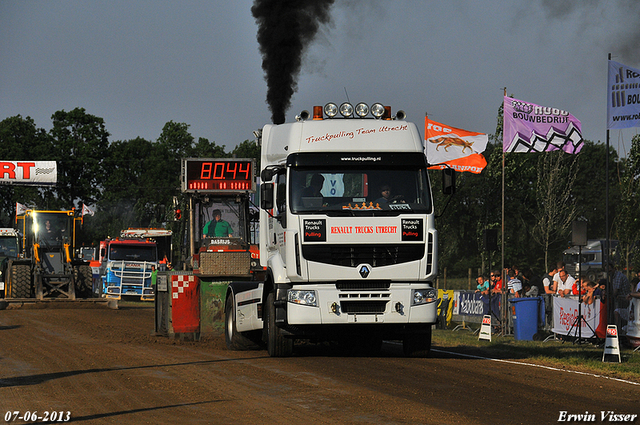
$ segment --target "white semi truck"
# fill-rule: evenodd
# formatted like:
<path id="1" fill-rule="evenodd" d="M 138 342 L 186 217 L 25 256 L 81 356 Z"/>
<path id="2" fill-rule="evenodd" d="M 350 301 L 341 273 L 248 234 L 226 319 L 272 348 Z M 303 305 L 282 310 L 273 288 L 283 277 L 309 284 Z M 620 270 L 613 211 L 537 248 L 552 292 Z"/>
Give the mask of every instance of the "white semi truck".
<path id="1" fill-rule="evenodd" d="M 437 271 L 437 234 L 434 224 L 434 208 L 422 141 L 415 124 L 405 121 L 401 110 L 392 118 L 389 106 L 360 104 L 356 106 L 328 104 L 323 107 L 314 107 L 313 117 L 304 110 L 294 123 L 263 126 L 261 138 L 260 262 L 267 269 L 264 281 L 230 283 L 227 293 L 225 331 L 229 349 L 243 349 L 257 342 L 266 344 L 269 355 L 278 357 L 292 355 L 295 340 L 336 341 L 378 348 L 383 340 L 400 340 L 406 356 L 428 356 L 431 344 L 431 330 L 437 319 L 437 292 L 433 284 Z M 390 189 L 391 193 L 382 194 L 382 189 Z"/>

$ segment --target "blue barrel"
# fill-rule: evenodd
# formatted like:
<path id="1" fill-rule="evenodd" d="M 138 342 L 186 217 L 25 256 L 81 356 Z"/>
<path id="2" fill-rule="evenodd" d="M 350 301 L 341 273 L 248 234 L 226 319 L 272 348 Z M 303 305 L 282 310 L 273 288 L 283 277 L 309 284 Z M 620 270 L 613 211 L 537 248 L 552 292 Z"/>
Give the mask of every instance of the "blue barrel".
<path id="1" fill-rule="evenodd" d="M 514 340 L 526 340 L 531 341 L 538 330 L 540 297 L 531 297 L 527 298 L 515 298 L 508 300 L 515 306 L 515 313 L 513 317 L 514 335 Z"/>

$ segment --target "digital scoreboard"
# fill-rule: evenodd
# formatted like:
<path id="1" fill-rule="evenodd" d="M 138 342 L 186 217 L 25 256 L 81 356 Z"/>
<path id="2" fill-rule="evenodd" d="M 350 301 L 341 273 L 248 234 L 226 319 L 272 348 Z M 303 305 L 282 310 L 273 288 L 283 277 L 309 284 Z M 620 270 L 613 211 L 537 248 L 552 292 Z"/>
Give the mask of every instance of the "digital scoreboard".
<path id="1" fill-rule="evenodd" d="M 255 172 L 255 161 L 251 159 L 221 158 L 213 159 L 191 158 L 183 159 L 182 176 L 182 191 L 185 192 L 213 193 L 214 194 L 255 192 L 256 188 L 255 180 L 254 176 Z"/>

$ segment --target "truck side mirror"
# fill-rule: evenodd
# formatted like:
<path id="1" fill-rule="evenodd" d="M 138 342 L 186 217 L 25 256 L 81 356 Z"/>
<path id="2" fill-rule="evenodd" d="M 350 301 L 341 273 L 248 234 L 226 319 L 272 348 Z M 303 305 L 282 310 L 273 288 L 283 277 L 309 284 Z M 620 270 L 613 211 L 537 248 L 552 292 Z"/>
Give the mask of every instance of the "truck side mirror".
<path id="1" fill-rule="evenodd" d="M 445 168 L 442 170 L 443 192 L 446 195 L 453 195 L 455 192 L 455 183 L 456 177 L 455 170 L 450 168 Z"/>
<path id="2" fill-rule="evenodd" d="M 260 200 L 261 208 L 266 210 L 274 208 L 273 207 L 274 187 L 274 183 L 262 183 L 260 186 Z"/>

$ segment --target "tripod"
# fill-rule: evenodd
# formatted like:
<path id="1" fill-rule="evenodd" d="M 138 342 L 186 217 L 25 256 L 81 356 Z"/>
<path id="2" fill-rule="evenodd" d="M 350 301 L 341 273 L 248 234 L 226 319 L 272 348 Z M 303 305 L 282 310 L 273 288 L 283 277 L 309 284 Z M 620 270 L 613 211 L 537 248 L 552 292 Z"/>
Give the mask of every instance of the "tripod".
<path id="1" fill-rule="evenodd" d="M 587 342 L 587 340 L 582 338 L 582 322 L 584 322 L 591 331 L 594 338 L 596 335 L 596 333 L 589 323 L 585 320 L 582 314 L 582 294 L 581 271 L 581 245 L 579 246 L 578 267 L 578 279 L 577 283 L 578 293 L 578 315 L 574 321 L 567 335 L 569 337 L 571 337 L 571 333 L 575 328 L 576 332 L 574 335 L 574 344 L 579 344 Z"/>

